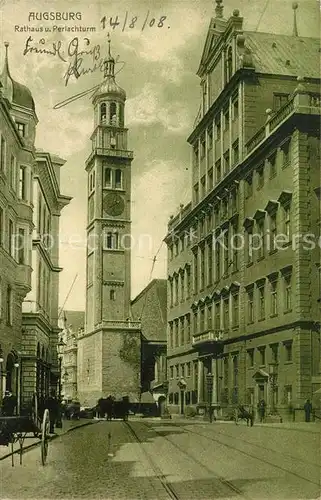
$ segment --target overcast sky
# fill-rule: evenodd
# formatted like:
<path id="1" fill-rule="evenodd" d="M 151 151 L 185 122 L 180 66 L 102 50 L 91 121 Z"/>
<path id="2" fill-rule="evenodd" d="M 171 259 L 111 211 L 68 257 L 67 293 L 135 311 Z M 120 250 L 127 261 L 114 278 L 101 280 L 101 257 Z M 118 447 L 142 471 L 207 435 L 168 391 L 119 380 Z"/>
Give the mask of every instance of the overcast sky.
<path id="1" fill-rule="evenodd" d="M 154 277 L 166 278 L 166 246 L 161 242 L 166 233 L 169 216 L 176 213 L 180 203 L 188 202 L 190 195 L 189 147 L 186 142 L 199 107 L 199 80 L 196 75 L 210 19 L 214 14 L 215 2 L 211 0 L 189 0 L 161 1 L 157 0 L 73 1 L 50 1 L 0 0 L 0 42 L 10 41 L 9 57 L 11 73 L 14 79 L 28 86 L 34 96 L 38 121 L 36 146 L 58 155 L 67 160 L 61 171 L 61 193 L 74 197 L 72 203 L 62 211 L 61 230 L 60 264 L 64 269 L 60 276 L 60 305 L 64 302 L 73 279 L 78 275 L 75 285 L 65 305 L 67 309 L 85 309 L 85 253 L 86 197 L 87 183 L 84 165 L 91 146 L 89 137 L 93 129 L 93 112 L 90 97 L 86 96 L 59 109 L 53 109 L 54 104 L 98 84 L 102 78 L 100 71 L 77 78 L 71 77 L 66 87 L 64 76 L 69 65 L 55 56 L 32 53 L 23 54 L 28 35 L 33 37 L 33 45 L 39 45 L 40 38 L 45 38 L 48 49 L 53 42 L 61 41 L 64 51 L 77 33 L 37 33 L 15 32 L 15 26 L 51 26 L 58 24 L 69 26 L 77 25 L 97 27 L 95 33 L 78 33 L 79 46 L 83 47 L 85 37 L 90 40 L 90 46 L 100 44 L 103 57 L 107 50 L 106 40 L 107 28 L 103 30 L 100 21 L 102 17 L 117 19 L 121 24 L 110 30 L 113 54 L 126 63 L 116 79 L 126 91 L 126 124 L 129 129 L 129 148 L 134 151 L 135 158 L 132 164 L 132 232 L 136 242 L 142 233 L 151 235 L 152 245 L 141 245 L 132 251 L 132 298 Z M 244 29 L 287 34 L 292 34 L 293 16 L 291 0 L 225 0 L 224 5 L 224 16 L 228 18 L 236 7 L 244 18 Z M 319 3 L 314 0 L 300 0 L 297 13 L 299 36 L 319 36 Z M 82 20 L 65 22 L 43 21 L 28 21 L 29 12 L 55 11 L 60 12 L 81 12 Z M 161 16 L 166 16 L 164 27 L 158 28 L 156 24 Z M 152 273 L 152 260 L 161 245 L 157 261 Z M 128 26 L 133 16 L 138 18 L 133 29 Z M 143 32 L 142 27 L 149 10 L 149 16 Z M 152 18 L 157 19 L 153 27 L 148 26 Z M 79 243 L 71 249 L 70 239 Z M 128 22 L 123 32 L 126 10 Z M 2 48 L 0 55 L 2 64 L 4 52 Z"/>

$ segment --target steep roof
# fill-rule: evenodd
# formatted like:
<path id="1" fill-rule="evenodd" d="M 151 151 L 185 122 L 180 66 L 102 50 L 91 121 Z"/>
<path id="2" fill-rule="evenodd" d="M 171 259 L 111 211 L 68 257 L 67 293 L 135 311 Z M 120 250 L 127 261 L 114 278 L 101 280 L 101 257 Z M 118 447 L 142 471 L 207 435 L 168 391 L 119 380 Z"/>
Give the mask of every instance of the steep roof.
<path id="1" fill-rule="evenodd" d="M 131 303 L 131 308 L 134 321 L 140 319 L 142 326 L 142 335 L 148 340 L 153 340 L 166 341 L 167 313 L 167 279 L 154 279 L 149 283 Z"/>
<path id="2" fill-rule="evenodd" d="M 83 311 L 72 311 L 64 310 L 62 314 L 65 321 L 65 326 L 67 327 L 71 327 L 72 331 L 75 333 L 77 333 L 79 329 L 84 327 L 85 316 L 85 312 Z"/>
<path id="3" fill-rule="evenodd" d="M 320 78 L 320 40 L 316 38 L 301 37 L 269 33 L 244 31 L 245 41 L 245 47 L 250 51 L 256 72 L 294 76 L 300 76 L 312 78 Z"/>

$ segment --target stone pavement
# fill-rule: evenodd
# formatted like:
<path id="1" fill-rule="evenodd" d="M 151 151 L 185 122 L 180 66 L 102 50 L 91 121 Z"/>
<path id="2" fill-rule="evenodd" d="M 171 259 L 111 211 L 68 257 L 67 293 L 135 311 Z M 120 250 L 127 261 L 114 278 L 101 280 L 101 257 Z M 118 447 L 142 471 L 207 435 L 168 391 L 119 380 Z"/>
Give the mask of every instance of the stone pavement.
<path id="1" fill-rule="evenodd" d="M 52 440 L 73 430 L 79 427 L 83 427 L 95 423 L 95 420 L 83 419 L 78 420 L 63 420 L 63 426 L 61 429 L 55 428 L 55 435 L 50 435 L 49 439 Z M 8 446 L 0 446 L 0 461 L 5 459 L 11 457 L 12 451 L 11 444 Z M 24 450 L 34 447 L 40 444 L 40 439 L 32 437 L 25 439 L 23 446 Z M 20 449 L 19 443 L 15 443 L 13 447 L 13 453 L 17 453 Z"/>

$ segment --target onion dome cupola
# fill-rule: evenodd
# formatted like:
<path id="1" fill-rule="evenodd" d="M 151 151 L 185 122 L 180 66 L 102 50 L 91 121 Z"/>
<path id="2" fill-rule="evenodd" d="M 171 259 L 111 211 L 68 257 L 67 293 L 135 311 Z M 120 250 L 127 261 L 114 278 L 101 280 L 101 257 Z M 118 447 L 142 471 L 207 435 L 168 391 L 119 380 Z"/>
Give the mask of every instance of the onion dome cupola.
<path id="1" fill-rule="evenodd" d="M 5 41 L 5 58 L 3 70 L 0 76 L 0 80 L 2 87 L 2 94 L 11 104 L 15 104 L 22 107 L 35 111 L 35 105 L 34 100 L 30 91 L 26 86 L 19 83 L 12 79 L 9 68 L 8 57 L 8 51 L 9 43 Z"/>
<path id="2" fill-rule="evenodd" d="M 93 104 L 95 108 L 95 125 L 106 125 L 114 127 L 124 127 L 124 105 L 126 98 L 126 92 L 116 83 L 115 76 L 115 59 L 111 56 L 110 42 L 110 38 L 108 34 L 108 55 L 104 62 L 104 79 L 95 92 L 93 96 Z"/>

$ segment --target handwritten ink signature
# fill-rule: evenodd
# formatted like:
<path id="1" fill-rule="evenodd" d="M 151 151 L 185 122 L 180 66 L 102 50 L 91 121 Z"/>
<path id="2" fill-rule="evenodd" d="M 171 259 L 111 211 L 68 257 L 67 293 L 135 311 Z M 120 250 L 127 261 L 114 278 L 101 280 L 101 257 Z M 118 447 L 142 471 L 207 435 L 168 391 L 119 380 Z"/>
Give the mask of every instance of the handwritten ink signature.
<path id="1" fill-rule="evenodd" d="M 57 57 L 63 62 L 69 65 L 63 76 L 63 78 L 67 87 L 71 77 L 75 77 L 77 80 L 83 75 L 97 71 L 104 71 L 105 62 L 105 58 L 101 57 L 101 49 L 99 44 L 92 45 L 89 39 L 85 37 L 81 43 L 78 37 L 74 37 L 65 49 L 61 41 L 56 41 L 46 45 L 46 41 L 43 37 L 37 42 L 30 36 L 26 39 L 23 55 L 35 53 L 44 56 Z M 75 100 L 95 91 L 99 87 L 97 86 L 77 94 L 75 94 L 64 101 L 58 103 L 54 106 L 54 110 L 64 106 Z M 119 69 L 115 72 L 115 76 L 124 68 L 125 62 L 119 60 L 119 55 L 115 59 L 115 65 L 120 65 Z"/>

